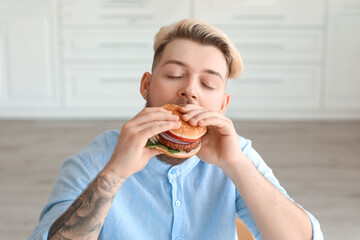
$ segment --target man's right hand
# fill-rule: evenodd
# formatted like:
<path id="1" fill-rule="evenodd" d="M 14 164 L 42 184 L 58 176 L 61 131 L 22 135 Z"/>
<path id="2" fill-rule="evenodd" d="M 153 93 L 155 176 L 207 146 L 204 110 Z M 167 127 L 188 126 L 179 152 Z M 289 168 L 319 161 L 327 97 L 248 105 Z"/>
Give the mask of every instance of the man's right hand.
<path id="1" fill-rule="evenodd" d="M 52 225 L 49 230 L 48 239 L 97 239 L 104 223 L 105 218 L 109 212 L 113 199 L 127 177 L 143 169 L 146 165 L 150 158 L 160 153 L 156 150 L 146 148 L 145 145 L 148 139 L 153 136 L 167 130 L 179 128 L 181 124 L 178 117 L 162 108 L 156 107 L 152 108 L 145 108 L 131 120 L 124 125 L 121 132 L 116 146 L 112 156 L 109 162 L 105 167 L 87 188 L 74 202 Z"/>
<path id="2" fill-rule="evenodd" d="M 146 107 L 132 119 L 123 125 L 118 141 L 112 156 L 107 166 L 108 167 L 119 176 L 126 178 L 144 168 L 152 156 L 162 153 L 155 149 L 150 149 L 145 147 L 148 139 L 162 132 L 173 129 L 179 128 L 181 124 L 177 115 L 173 115 L 171 112 L 166 110 L 161 107 Z"/>

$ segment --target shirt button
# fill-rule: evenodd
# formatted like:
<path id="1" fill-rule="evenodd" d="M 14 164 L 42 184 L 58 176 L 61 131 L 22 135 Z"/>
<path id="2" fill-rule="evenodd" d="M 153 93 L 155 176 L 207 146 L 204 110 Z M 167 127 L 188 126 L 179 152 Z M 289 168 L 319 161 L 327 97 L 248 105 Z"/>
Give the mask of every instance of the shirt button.
<path id="1" fill-rule="evenodd" d="M 178 200 L 175 202 L 175 206 L 179 207 L 181 204 L 182 203 Z"/>
<path id="2" fill-rule="evenodd" d="M 175 174 L 176 173 L 176 169 L 172 169 L 171 172 L 171 174 Z"/>
<path id="3" fill-rule="evenodd" d="M 182 238 L 178 237 L 174 240 L 182 240 L 180 239 Z"/>

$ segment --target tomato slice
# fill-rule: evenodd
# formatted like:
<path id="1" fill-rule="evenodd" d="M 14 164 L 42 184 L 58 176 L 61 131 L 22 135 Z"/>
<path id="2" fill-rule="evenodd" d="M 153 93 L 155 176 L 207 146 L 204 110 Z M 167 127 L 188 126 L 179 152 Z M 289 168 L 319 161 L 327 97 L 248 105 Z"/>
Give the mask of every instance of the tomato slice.
<path id="1" fill-rule="evenodd" d="M 198 142 L 196 141 L 200 140 L 201 137 L 197 139 L 192 139 L 184 138 L 177 136 L 173 134 L 169 131 L 166 131 L 166 133 L 172 137 L 182 140 L 183 141 L 190 142 L 194 143 L 192 142 Z"/>

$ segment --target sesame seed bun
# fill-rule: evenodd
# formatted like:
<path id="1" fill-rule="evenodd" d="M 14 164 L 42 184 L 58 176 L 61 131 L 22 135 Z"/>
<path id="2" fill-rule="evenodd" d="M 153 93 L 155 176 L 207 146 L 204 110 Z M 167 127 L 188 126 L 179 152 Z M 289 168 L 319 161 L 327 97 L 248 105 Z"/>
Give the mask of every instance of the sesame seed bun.
<path id="1" fill-rule="evenodd" d="M 156 135 L 149 139 L 146 145 L 149 148 L 154 148 L 167 155 L 171 157 L 178 158 L 188 158 L 198 153 L 201 147 L 201 138 L 207 131 L 207 127 L 192 126 L 187 122 L 183 121 L 180 117 L 181 124 L 180 128 L 175 130 L 170 130 L 166 132 Z M 174 114 L 179 116 L 183 115 L 179 111 L 180 106 L 172 104 L 169 104 L 162 106 L 165 109 L 172 112 Z"/>
<path id="2" fill-rule="evenodd" d="M 207 127 L 193 126 L 189 124 L 190 123 L 183 121 L 180 117 L 181 124 L 180 128 L 179 128 L 175 130 L 170 130 L 168 131 L 175 135 L 182 138 L 193 139 L 197 139 L 204 135 L 207 131 Z M 179 110 L 180 106 L 172 104 L 167 104 L 163 106 L 161 106 L 165 109 L 172 112 L 175 115 L 181 116 L 183 114 L 179 112 Z"/>

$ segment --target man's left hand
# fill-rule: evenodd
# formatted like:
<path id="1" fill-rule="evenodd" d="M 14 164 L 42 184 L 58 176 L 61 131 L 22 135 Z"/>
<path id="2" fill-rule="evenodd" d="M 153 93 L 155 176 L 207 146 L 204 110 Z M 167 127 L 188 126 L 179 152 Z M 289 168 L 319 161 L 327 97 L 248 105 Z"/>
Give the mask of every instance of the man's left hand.
<path id="1" fill-rule="evenodd" d="M 187 121 L 194 126 L 207 126 L 208 132 L 202 137 L 201 142 L 202 146 L 201 149 L 197 155 L 200 159 L 208 163 L 216 165 L 221 168 L 234 166 L 239 159 L 243 154 L 239 142 L 237 134 L 232 121 L 219 112 L 204 109 L 197 105 L 189 104 L 180 108 L 179 111 L 184 114 L 181 118 L 185 121 Z"/>

